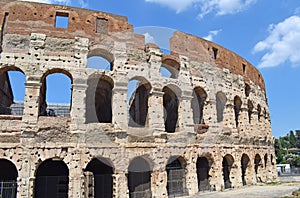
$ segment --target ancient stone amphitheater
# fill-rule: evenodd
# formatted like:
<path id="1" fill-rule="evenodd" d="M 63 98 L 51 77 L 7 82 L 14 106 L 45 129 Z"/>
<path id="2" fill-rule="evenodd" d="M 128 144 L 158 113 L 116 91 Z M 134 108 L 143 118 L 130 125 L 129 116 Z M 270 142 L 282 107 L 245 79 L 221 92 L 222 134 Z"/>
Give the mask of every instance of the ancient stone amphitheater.
<path id="1" fill-rule="evenodd" d="M 219 45 L 176 30 L 170 40 L 170 54 L 164 54 L 156 44 L 145 44 L 145 37 L 134 33 L 126 17 L 95 11 L 64 6 L 4 0 L 0 4 L 0 75 L 0 100 L 1 104 L 0 127 L 0 197 L 50 197 L 160 197 L 191 195 L 208 190 L 221 190 L 259 183 L 277 180 L 277 175 L 268 107 L 263 77 L 251 64 L 241 57 Z M 46 96 L 47 92 L 46 79 L 48 75 L 60 73 L 70 78 L 72 86 L 70 104 L 70 116 L 52 116 L 47 107 Z M 19 71 L 26 76 L 23 112 L 20 116 L 12 114 L 10 105 L 14 102 L 8 72 Z M 92 57 L 101 57 L 109 63 L 109 68 L 88 68 L 88 60 Z M 63 26 L 56 22 L 62 18 L 68 22 Z M 132 88 L 127 85 L 132 81 L 136 82 Z M 132 90 L 133 94 L 128 98 L 128 90 Z M 167 75 L 161 71 L 167 71 Z"/>

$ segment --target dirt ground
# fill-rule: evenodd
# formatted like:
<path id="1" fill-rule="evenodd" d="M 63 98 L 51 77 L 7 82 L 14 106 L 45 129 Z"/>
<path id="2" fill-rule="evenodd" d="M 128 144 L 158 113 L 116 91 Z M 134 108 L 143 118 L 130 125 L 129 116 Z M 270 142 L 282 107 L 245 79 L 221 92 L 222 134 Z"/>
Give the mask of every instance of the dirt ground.
<path id="1" fill-rule="evenodd" d="M 251 186 L 247 186 L 237 189 L 229 189 L 222 192 L 201 192 L 197 195 L 185 197 L 188 198 L 198 198 L 202 197 L 209 198 L 236 198 L 234 197 L 241 198 L 279 198 L 287 196 L 288 197 L 293 197 L 292 192 L 300 189 L 300 182 L 296 182 L 298 183 L 285 183 L 271 184 L 259 185 Z"/>

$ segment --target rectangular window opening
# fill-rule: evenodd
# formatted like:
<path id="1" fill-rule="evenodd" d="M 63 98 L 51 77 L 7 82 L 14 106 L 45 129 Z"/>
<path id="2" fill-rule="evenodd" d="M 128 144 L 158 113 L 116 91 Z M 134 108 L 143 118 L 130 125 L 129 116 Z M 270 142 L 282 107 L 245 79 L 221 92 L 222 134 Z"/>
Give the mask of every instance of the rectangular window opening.
<path id="1" fill-rule="evenodd" d="M 247 72 L 246 71 L 246 65 L 244 64 L 242 64 L 243 69 L 243 73 Z"/>
<path id="2" fill-rule="evenodd" d="M 107 34 L 108 32 L 108 19 L 102 18 L 96 18 L 96 33 L 102 33 Z"/>
<path id="3" fill-rule="evenodd" d="M 213 58 L 216 59 L 217 59 L 218 49 L 216 48 L 212 48 L 213 52 Z"/>
<path id="4" fill-rule="evenodd" d="M 55 27 L 58 28 L 68 28 L 69 16 L 69 14 L 68 13 L 58 12 L 56 14 L 55 23 Z"/>

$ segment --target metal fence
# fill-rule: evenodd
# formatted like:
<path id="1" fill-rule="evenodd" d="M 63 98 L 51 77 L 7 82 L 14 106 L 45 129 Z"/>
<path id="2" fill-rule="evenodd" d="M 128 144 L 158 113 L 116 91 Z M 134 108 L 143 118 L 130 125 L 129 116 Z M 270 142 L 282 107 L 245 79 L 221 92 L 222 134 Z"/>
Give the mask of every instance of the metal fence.
<path id="1" fill-rule="evenodd" d="M 149 189 L 143 191 L 139 191 L 131 192 L 130 194 L 130 198 L 151 198 L 152 196 L 151 190 Z"/>
<path id="2" fill-rule="evenodd" d="M 0 181 L 0 197 L 3 198 L 16 198 L 17 190 L 17 182 L 15 181 Z"/>
<path id="3" fill-rule="evenodd" d="M 170 197 L 182 196 L 187 195 L 187 190 L 185 184 L 185 170 L 183 169 L 173 169 L 168 171 L 168 177 L 167 186 L 169 198 Z"/>

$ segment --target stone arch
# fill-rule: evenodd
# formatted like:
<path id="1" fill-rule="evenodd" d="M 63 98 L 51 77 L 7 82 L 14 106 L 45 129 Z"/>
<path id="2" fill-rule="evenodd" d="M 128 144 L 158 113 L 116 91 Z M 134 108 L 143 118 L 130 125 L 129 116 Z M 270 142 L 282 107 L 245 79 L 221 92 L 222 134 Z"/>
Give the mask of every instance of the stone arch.
<path id="1" fill-rule="evenodd" d="M 1 194 L 3 197 L 16 198 L 17 196 L 17 185 L 18 171 L 14 163 L 9 160 L 1 158 L 0 161 L 0 187 L 4 187 L 2 188 L 1 189 Z"/>
<path id="2" fill-rule="evenodd" d="M 59 196 L 66 197 L 68 196 L 69 186 L 69 170 L 67 165 L 61 160 L 52 158 L 44 161 L 40 163 L 36 171 L 35 176 L 34 197 L 41 197 L 48 198 L 57 197 Z"/>
<path id="3" fill-rule="evenodd" d="M 148 106 L 149 95 L 152 88 L 152 87 L 148 80 L 147 80 L 143 77 L 138 76 L 133 78 L 129 81 L 128 86 L 127 99 L 127 103 L 129 106 L 129 121 L 128 123 L 130 127 L 145 127 L 148 123 L 148 110 L 149 104 Z M 129 92 L 132 92 L 131 96 L 129 96 Z M 135 88 L 130 86 L 134 86 L 135 83 Z M 131 83 L 130 82 L 133 82 L 133 84 Z"/>
<path id="4" fill-rule="evenodd" d="M 129 197 L 151 197 L 151 175 L 152 169 L 151 164 L 148 159 L 146 160 L 144 156 L 140 156 L 133 159 L 132 159 L 128 167 L 128 179 Z"/>
<path id="5" fill-rule="evenodd" d="M 247 184 L 247 172 L 248 168 L 250 165 L 250 159 L 248 155 L 244 153 L 243 154 L 241 158 L 241 163 L 242 179 L 242 184 L 245 185 Z"/>
<path id="6" fill-rule="evenodd" d="M 167 175 L 167 191 L 169 196 L 178 196 L 187 194 L 186 183 L 186 162 L 184 158 L 180 156 L 171 156 L 168 160 L 166 167 Z"/>
<path id="7" fill-rule="evenodd" d="M 268 154 L 265 154 L 264 157 L 264 167 L 266 170 L 268 163 Z"/>
<path id="8" fill-rule="evenodd" d="M 248 115 L 249 123 L 251 123 L 252 117 L 254 106 L 251 100 L 248 100 L 247 107 L 248 105 Z"/>
<path id="9" fill-rule="evenodd" d="M 97 68 L 111 71 L 113 70 L 114 62 L 114 56 L 110 50 L 106 49 L 105 50 L 102 46 L 98 46 L 96 45 L 90 47 L 87 57 L 88 61 L 87 67 L 90 68 Z M 93 67 L 91 62 L 89 61 L 93 58 L 95 60 L 91 60 L 99 64 L 103 64 L 103 66 Z"/>
<path id="10" fill-rule="evenodd" d="M 193 93 L 192 106 L 191 104 L 193 111 L 193 116 L 194 124 L 203 124 L 205 123 L 203 117 L 203 112 L 205 104 L 205 102 L 207 98 L 207 94 L 203 88 L 201 87 L 196 87 L 193 89 Z"/>
<path id="11" fill-rule="evenodd" d="M 259 154 L 256 154 L 254 160 L 254 171 L 255 169 L 256 178 L 257 182 L 262 182 L 262 180 L 260 176 L 260 167 L 262 166 L 262 162 L 261 158 Z"/>
<path id="12" fill-rule="evenodd" d="M 258 121 L 261 121 L 261 113 L 262 111 L 261 106 L 259 103 L 257 106 L 257 111 Z"/>
<path id="13" fill-rule="evenodd" d="M 100 157 L 96 157 L 98 158 L 94 158 L 89 162 L 84 170 L 84 174 L 85 184 L 84 188 L 85 188 L 84 192 L 85 192 L 87 197 L 112 197 L 113 193 L 113 177 L 114 169 L 112 164 L 110 160 Z"/>
<path id="14" fill-rule="evenodd" d="M 0 68 L 0 114 L 5 115 L 11 115 L 9 114 L 18 115 L 23 115 L 24 100 L 25 94 L 25 85 L 26 77 L 24 73 L 20 68 L 13 66 L 8 66 Z M 18 93 L 12 89 L 14 85 L 18 87 Z M 16 100 L 18 100 L 21 102 L 16 103 Z"/>
<path id="15" fill-rule="evenodd" d="M 232 182 L 230 180 L 230 175 L 232 166 L 234 162 L 234 159 L 232 155 L 228 154 L 223 157 L 222 165 L 223 171 L 223 175 L 224 185 L 225 189 L 231 188 L 232 186 Z"/>
<path id="16" fill-rule="evenodd" d="M 251 89 L 250 85 L 247 83 L 245 83 L 245 93 L 246 97 L 249 97 Z"/>
<path id="17" fill-rule="evenodd" d="M 176 58 L 169 55 L 164 55 L 162 58 L 162 64 L 160 70 L 162 76 L 172 78 L 178 78 L 179 73 L 180 69 L 180 65 L 179 60 L 176 59 Z M 166 75 L 165 75 L 163 70 L 165 70 L 169 73 Z"/>
<path id="18" fill-rule="evenodd" d="M 220 91 L 216 93 L 216 102 L 217 118 L 217 122 L 222 122 L 223 120 L 223 116 L 225 107 L 227 100 L 227 98 L 225 94 L 221 91 Z"/>
<path id="19" fill-rule="evenodd" d="M 163 99 L 164 114 L 165 126 L 165 131 L 168 132 L 172 133 L 176 131 L 176 130 L 179 126 L 178 121 L 179 108 L 179 104 L 181 93 L 181 91 L 177 86 L 173 85 L 168 85 L 164 87 L 162 91 L 164 92 Z"/>
<path id="20" fill-rule="evenodd" d="M 239 115 L 241 110 L 242 102 L 239 96 L 235 96 L 234 99 L 234 107 L 235 119 L 236 127 L 240 126 L 239 125 Z"/>
<path id="21" fill-rule="evenodd" d="M 86 123 L 111 123 L 112 121 L 112 98 L 114 83 L 113 79 L 105 75 L 95 74 L 93 74 L 89 76 L 87 83 L 88 87 L 86 93 Z"/>
<path id="22" fill-rule="evenodd" d="M 210 169 L 213 162 L 213 159 L 208 156 L 199 156 L 196 163 L 197 173 L 198 187 L 198 191 L 200 191 L 211 190 L 210 185 L 210 179 L 211 175 L 209 175 Z"/>
<path id="23" fill-rule="evenodd" d="M 55 111 L 55 110 L 50 107 L 49 109 L 46 101 L 47 93 L 47 84 L 46 80 L 49 75 L 56 74 L 63 74 L 63 78 L 65 76 L 67 76 L 70 81 L 70 89 L 69 104 L 69 108 L 66 110 L 62 110 L 62 117 L 63 116 L 69 116 L 72 102 L 72 89 L 73 79 L 72 74 L 68 71 L 64 69 L 58 68 L 54 68 L 45 72 L 41 78 L 40 96 L 39 99 L 39 114 L 40 116 L 44 116 L 48 115 L 49 116 L 53 116 L 58 113 L 53 112 Z M 56 111 L 57 111 L 61 111 L 60 109 L 56 109 Z M 62 77 L 57 77 L 60 78 Z"/>
<path id="24" fill-rule="evenodd" d="M 272 153 L 270 157 L 271 159 L 270 158 L 271 165 L 274 165 L 274 158 Z"/>

